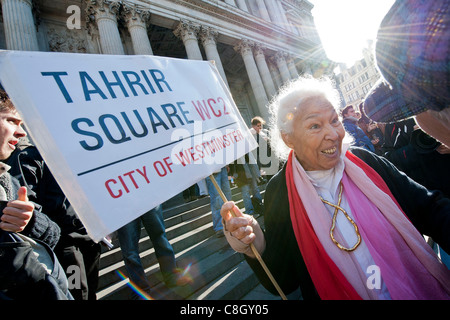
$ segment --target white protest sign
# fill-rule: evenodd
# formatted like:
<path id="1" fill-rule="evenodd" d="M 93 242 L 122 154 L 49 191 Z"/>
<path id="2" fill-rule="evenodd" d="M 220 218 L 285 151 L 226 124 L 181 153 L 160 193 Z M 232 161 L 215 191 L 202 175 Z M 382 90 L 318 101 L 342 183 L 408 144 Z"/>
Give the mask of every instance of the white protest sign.
<path id="1" fill-rule="evenodd" d="M 132 220 L 254 149 L 257 145 L 239 113 L 229 92 L 213 63 L 153 56 L 124 56 L 58 53 L 2 51 L 0 55 L 0 81 L 25 122 L 32 138 L 57 181 L 75 209 L 91 237 L 97 241 Z"/>

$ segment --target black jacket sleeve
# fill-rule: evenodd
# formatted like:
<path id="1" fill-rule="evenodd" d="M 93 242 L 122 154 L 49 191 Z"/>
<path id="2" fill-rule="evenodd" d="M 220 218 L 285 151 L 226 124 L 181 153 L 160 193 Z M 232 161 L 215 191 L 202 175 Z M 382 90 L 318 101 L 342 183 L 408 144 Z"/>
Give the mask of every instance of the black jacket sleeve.
<path id="1" fill-rule="evenodd" d="M 23 231 L 20 233 L 28 237 L 39 240 L 47 244 L 50 248 L 54 249 L 59 240 L 61 231 L 58 225 L 54 222 L 47 216 L 41 212 L 40 206 L 34 203 L 35 207 L 33 212 L 33 216 Z M 0 204 L 0 217 L 1 217 L 3 210 L 7 203 L 2 201 Z"/>

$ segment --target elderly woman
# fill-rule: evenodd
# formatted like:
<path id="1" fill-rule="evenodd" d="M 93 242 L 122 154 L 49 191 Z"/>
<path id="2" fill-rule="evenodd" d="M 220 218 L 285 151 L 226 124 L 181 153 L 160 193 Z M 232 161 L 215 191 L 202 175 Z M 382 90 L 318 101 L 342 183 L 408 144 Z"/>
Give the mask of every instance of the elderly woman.
<path id="1" fill-rule="evenodd" d="M 446 250 L 450 250 L 450 201 L 437 191 L 430 191 L 410 179 L 386 160 L 362 148 L 350 148 L 343 143 L 345 132 L 336 110 L 339 103 L 338 94 L 328 79 L 300 78 L 285 88 L 272 103 L 272 144 L 285 150 L 277 150 L 278 155 L 287 159 L 285 166 L 268 184 L 265 195 L 265 232 L 253 218 L 239 212 L 232 202 L 225 203 L 221 210 L 225 234 L 230 245 L 238 252 L 242 252 L 264 286 L 273 293 L 277 292 L 249 247 L 252 242 L 285 295 L 300 287 L 303 299 L 450 299 L 450 274 L 424 240 L 422 234 L 428 234 Z"/>

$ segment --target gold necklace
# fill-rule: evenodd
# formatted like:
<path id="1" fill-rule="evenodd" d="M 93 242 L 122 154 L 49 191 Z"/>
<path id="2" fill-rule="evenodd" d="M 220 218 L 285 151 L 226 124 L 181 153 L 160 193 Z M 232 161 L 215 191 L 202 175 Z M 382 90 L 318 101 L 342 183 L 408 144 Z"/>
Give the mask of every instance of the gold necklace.
<path id="1" fill-rule="evenodd" d="M 336 245 L 339 249 L 349 252 L 353 251 L 358 247 L 361 242 L 361 237 L 358 228 L 356 224 L 353 220 L 340 205 L 341 204 L 343 188 L 342 183 L 340 183 L 340 188 L 338 200 L 338 204 L 336 205 L 320 197 L 322 202 L 331 206 L 335 208 L 335 209 L 332 220 L 332 226 L 330 230 L 330 235 L 331 239 Z M 355 230 L 356 234 L 358 238 L 357 242 L 353 247 L 349 248 L 347 248 L 341 245 L 334 237 L 333 233 L 336 226 L 337 213 L 339 212 L 340 210 L 353 226 Z"/>

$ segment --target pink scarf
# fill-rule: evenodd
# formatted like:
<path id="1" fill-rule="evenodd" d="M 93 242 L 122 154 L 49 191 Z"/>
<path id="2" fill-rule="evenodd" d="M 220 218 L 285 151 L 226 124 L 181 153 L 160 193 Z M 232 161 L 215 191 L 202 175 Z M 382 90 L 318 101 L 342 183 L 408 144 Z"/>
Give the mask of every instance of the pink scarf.
<path id="1" fill-rule="evenodd" d="M 345 169 L 343 179 L 344 192 L 363 240 L 358 250 L 368 250 L 381 271 L 381 275 L 387 287 L 392 299 L 450 299 L 450 273 L 440 262 L 420 234 L 409 221 L 401 210 L 384 182 L 376 172 L 353 154 L 347 152 L 344 158 Z M 366 286 L 366 281 L 369 276 L 359 266 L 353 254 L 342 251 L 332 243 L 329 234 L 331 226 L 331 218 L 303 169 L 292 161 L 293 152 L 288 163 L 287 178 L 292 222 L 299 246 L 313 281 L 322 299 L 376 299 L 374 292 Z M 337 231 L 334 235 L 340 243 L 345 243 Z M 313 252 L 328 256 L 318 258 Z M 313 229 L 312 233 L 305 229 L 305 225 Z M 298 191 L 292 194 L 292 190 Z"/>

